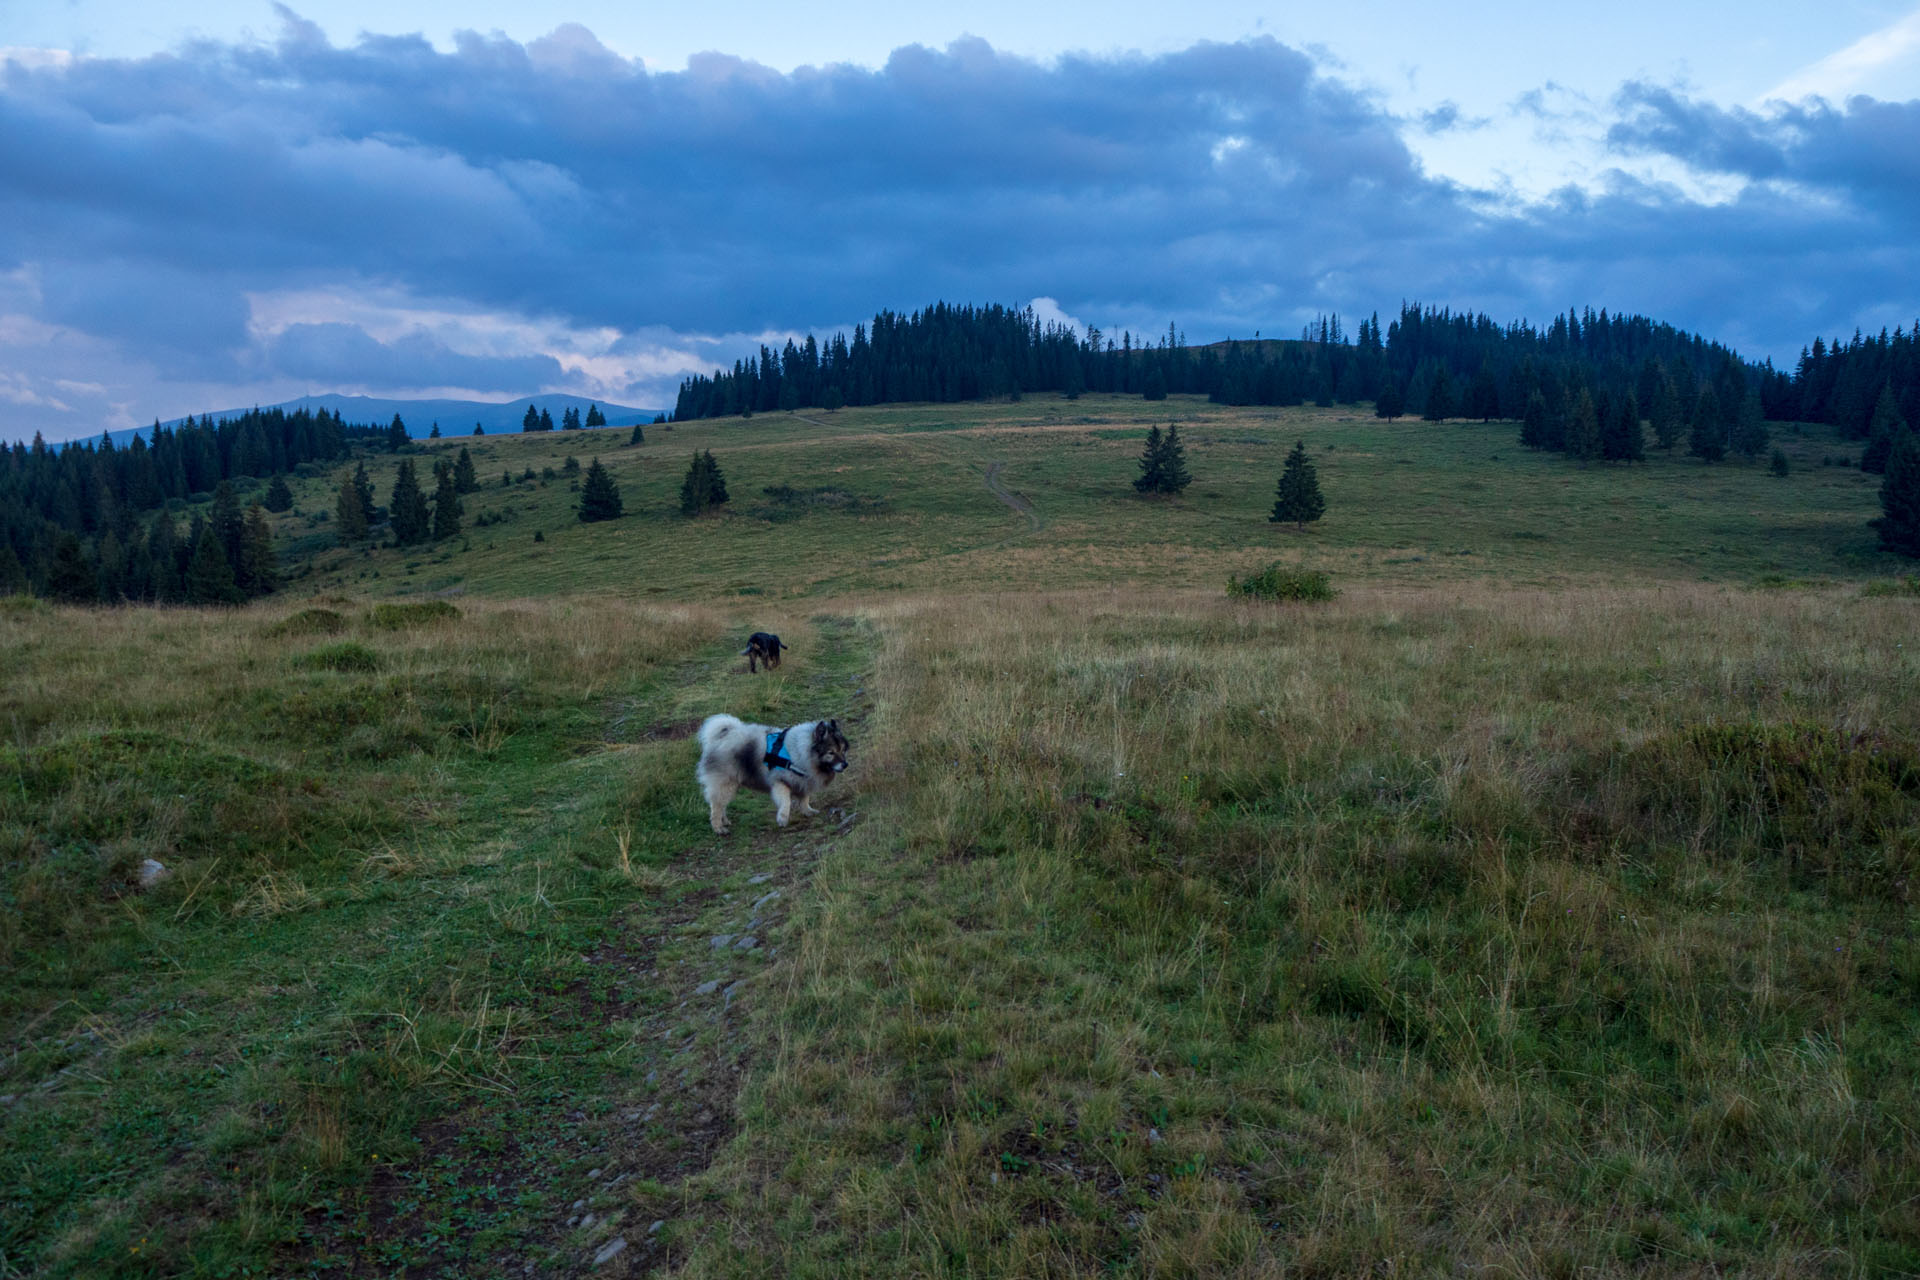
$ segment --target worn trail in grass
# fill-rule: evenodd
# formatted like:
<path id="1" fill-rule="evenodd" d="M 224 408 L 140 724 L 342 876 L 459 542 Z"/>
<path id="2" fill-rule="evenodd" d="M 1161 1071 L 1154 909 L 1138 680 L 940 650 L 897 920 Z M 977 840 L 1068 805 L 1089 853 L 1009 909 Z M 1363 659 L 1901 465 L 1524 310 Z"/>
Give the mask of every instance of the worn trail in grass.
<path id="1" fill-rule="evenodd" d="M 473 603 L 388 630 L 348 607 L 279 614 L 34 614 L 13 620 L 19 653 L 49 643 L 67 662 L 7 689 L 9 794 L 1 798 L 9 983 L 0 1005 L 7 1055 L 0 1062 L 0 1264 L 31 1275 L 558 1274 L 581 1268 L 624 1232 L 636 1259 L 675 1247 L 672 1223 L 650 1236 L 629 1222 L 636 1187 L 660 1195 L 702 1167 L 729 1134 L 744 1045 L 737 1030 L 783 940 L 785 912 L 842 816 L 773 831 L 766 806 L 743 798 L 736 836 L 715 840 L 693 783 L 688 722 L 719 707 L 774 719 L 858 715 L 866 633 L 836 617 L 778 619 L 797 651 L 777 675 L 748 680 L 711 615 L 579 600 L 553 610 Z M 150 855 L 172 870 L 152 894 L 127 893 L 129 868 Z"/>

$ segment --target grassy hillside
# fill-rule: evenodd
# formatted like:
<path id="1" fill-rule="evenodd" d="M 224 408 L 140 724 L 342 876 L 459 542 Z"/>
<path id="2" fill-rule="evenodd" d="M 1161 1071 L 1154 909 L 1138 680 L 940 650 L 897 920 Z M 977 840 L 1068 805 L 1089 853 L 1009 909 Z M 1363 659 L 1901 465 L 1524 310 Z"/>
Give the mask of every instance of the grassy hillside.
<path id="1" fill-rule="evenodd" d="M 1919 603 L 1870 544 L 1873 491 L 1830 439 L 1788 436 L 1793 476 L 1674 460 L 1587 471 L 1515 448 L 1510 426 L 1384 424 L 1346 414 L 1036 399 L 1019 404 L 769 416 L 682 428 L 470 440 L 483 478 L 463 539 L 427 550 L 339 549 L 311 515 L 281 518 L 300 576 L 274 601 L 231 612 L 0 608 L 0 1046 L 0 1275 L 1242 1275 L 1396 1273 L 1862 1275 L 1920 1271 L 1920 944 L 1911 921 L 1920 837 L 1920 678 L 1909 650 Z M 779 832 L 760 797 L 736 800 L 734 834 L 713 837 L 691 779 L 694 724 L 718 709 L 775 722 L 840 715 L 856 762 L 823 815 Z M 1126 487 L 1146 422 L 1179 418 L 1196 482 L 1176 503 L 1137 500 Z M 1227 601 L 1224 577 L 1280 557 L 1331 570 L 1342 595 L 1322 606 Z M 1280 457 L 1300 437 L 1319 465 L 1329 515 L 1303 534 L 1264 521 Z M 690 523 L 671 512 L 692 449 L 713 448 L 735 497 L 729 512 Z M 632 515 L 581 527 L 562 462 L 612 465 Z M 734 650 L 762 627 L 794 646 L 780 673 L 749 678 Z M 301 512 L 331 507 L 330 477 L 297 485 Z M 142 859 L 170 874 L 139 890 Z"/>
<path id="2" fill-rule="evenodd" d="M 1178 397 L 1156 406 L 1128 396 L 965 406 L 907 406 L 648 427 L 645 445 L 626 447 L 627 430 L 436 441 L 440 452 L 471 446 L 485 488 L 469 498 L 466 540 L 408 554 L 340 555 L 324 525 L 289 516 L 281 538 L 313 575 L 302 588 L 535 595 L 593 589 L 688 600 L 738 594 L 826 596 L 865 591 L 988 588 L 1013 580 L 1026 587 L 1211 583 L 1264 558 L 1306 559 L 1350 579 L 1413 584 L 1489 576 L 1532 584 L 1655 578 L 1750 583 L 1765 577 L 1852 578 L 1898 571 L 1865 522 L 1878 513 L 1877 478 L 1821 460 L 1858 454 L 1819 428 L 1776 433 L 1795 470 L 1784 481 L 1753 464 L 1707 466 L 1678 454 L 1639 466 L 1579 465 L 1517 446 L 1515 424 L 1382 422 L 1355 410 L 1230 409 Z M 1299 438 L 1308 442 L 1328 501 L 1328 516 L 1305 536 L 1266 521 L 1285 451 Z M 1175 501 L 1138 500 L 1129 488 L 1148 424 L 1179 421 L 1195 483 Z M 612 525 L 580 526 L 563 464 L 570 455 L 583 467 L 596 455 L 613 471 L 631 516 Z M 726 474 L 733 501 L 720 514 L 689 524 L 678 517 L 678 488 L 694 449 L 712 449 Z M 307 481 L 297 494 L 302 510 L 330 510 L 336 479 Z M 377 458 L 370 470 L 384 504 L 396 463 Z M 1010 508 L 987 483 L 990 468 L 998 485 L 1029 503 L 1032 516 Z M 517 481 L 529 469 L 552 480 Z"/>

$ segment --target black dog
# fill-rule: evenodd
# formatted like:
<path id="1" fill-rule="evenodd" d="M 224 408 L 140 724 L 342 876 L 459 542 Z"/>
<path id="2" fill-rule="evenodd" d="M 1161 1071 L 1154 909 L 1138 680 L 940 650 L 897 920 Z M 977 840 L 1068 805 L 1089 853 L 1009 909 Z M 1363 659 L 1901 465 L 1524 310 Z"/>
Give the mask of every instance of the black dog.
<path id="1" fill-rule="evenodd" d="M 778 668 L 781 663 L 780 652 L 791 647 L 782 643 L 777 635 L 760 632 L 750 636 L 747 647 L 741 651 L 742 656 L 748 656 L 750 673 L 757 671 L 757 663 L 764 663 L 769 669 Z"/>

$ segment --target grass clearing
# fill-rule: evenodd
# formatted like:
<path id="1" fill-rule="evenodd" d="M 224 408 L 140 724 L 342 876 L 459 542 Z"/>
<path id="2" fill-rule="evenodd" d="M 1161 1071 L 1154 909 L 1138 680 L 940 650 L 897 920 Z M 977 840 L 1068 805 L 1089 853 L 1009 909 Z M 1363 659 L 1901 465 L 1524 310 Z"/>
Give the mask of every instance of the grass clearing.
<path id="1" fill-rule="evenodd" d="M 1920 838 L 1920 702 L 1907 568 L 1872 548 L 1872 486 L 1854 469 L 1810 465 L 1828 439 L 1783 433 L 1794 475 L 1664 458 L 1626 471 L 1524 453 L 1507 425 L 1383 423 L 1350 412 L 1034 398 L 1015 404 L 845 410 L 622 432 L 469 439 L 483 483 L 461 540 L 411 549 L 330 546 L 331 478 L 304 478 L 278 527 L 296 576 L 280 599 L 235 612 L 79 610 L 0 600 L 0 1275 L 1052 1275 L 1649 1274 L 1868 1275 L 1919 1271 L 1920 955 L 1912 908 Z M 761 797 L 739 799 L 731 837 L 713 837 L 691 776 L 698 722 L 718 709 L 773 723 L 840 715 L 856 765 L 821 817 L 778 832 Z M 1142 430 L 1177 419 L 1196 481 L 1181 500 L 1139 501 L 1130 490 Z M 1304 533 L 1265 521 L 1284 449 L 1307 440 L 1329 511 Z M 1338 597 L 1300 608 L 1222 596 L 1220 582 L 1266 566 L 1338 582 Z M 592 528 L 573 520 L 566 456 L 610 465 L 632 515 Z M 673 513 L 686 456 L 713 448 L 736 509 L 690 522 Z M 793 646 L 781 670 L 748 678 L 736 649 L 757 628 Z"/>

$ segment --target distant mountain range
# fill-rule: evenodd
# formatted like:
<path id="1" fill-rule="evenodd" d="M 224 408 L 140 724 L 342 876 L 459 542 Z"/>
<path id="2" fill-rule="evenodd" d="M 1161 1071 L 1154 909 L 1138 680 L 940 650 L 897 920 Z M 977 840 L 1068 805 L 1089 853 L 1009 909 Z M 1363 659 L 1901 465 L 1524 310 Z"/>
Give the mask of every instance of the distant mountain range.
<path id="1" fill-rule="evenodd" d="M 584 419 L 590 405 L 598 405 L 610 428 L 652 422 L 661 410 L 620 405 L 567 394 L 545 394 L 499 403 L 447 399 L 411 400 L 330 394 L 300 398 L 260 408 L 277 408 L 292 412 L 300 409 L 337 411 L 349 425 L 388 425 L 397 413 L 413 438 L 426 438 L 436 423 L 443 436 L 471 435 L 477 423 L 488 435 L 520 432 L 527 406 L 547 410 L 557 426 L 566 408 L 577 408 Z M 150 433 L 150 427 L 109 432 L 116 446 L 127 444 L 135 434 Z M 212 412 L 214 419 L 238 417 L 248 411 L 243 408 Z M 162 423 L 169 427 L 177 426 L 187 419 L 178 418 Z"/>

